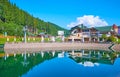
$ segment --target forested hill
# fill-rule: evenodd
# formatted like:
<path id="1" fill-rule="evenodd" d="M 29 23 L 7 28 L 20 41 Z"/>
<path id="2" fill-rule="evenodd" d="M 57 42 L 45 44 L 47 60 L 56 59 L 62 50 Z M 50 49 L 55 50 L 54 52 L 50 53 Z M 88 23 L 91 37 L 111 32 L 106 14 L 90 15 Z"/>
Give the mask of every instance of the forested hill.
<path id="1" fill-rule="evenodd" d="M 62 28 L 57 25 L 50 22 L 46 22 L 38 18 L 36 18 L 31 15 L 27 12 L 23 10 L 16 6 L 16 4 L 8 2 L 10 1 L 8 0 L 0 0 L 0 34 L 5 33 L 3 32 L 7 32 L 8 35 L 22 36 L 23 34 L 23 27 L 27 25 L 28 26 L 29 32 L 28 34 L 30 35 L 37 34 L 41 32 L 42 32 L 53 35 L 57 35 L 57 31 L 59 30 L 63 30 L 67 31 L 67 30 Z"/>

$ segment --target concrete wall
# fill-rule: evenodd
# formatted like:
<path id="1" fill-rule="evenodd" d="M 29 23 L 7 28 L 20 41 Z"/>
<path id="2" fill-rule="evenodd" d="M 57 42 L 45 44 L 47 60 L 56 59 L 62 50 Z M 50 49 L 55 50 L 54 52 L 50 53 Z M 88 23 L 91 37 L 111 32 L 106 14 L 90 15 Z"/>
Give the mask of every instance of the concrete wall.
<path id="1" fill-rule="evenodd" d="M 115 44 L 112 48 L 114 51 L 119 52 L 120 52 L 120 44 Z"/>

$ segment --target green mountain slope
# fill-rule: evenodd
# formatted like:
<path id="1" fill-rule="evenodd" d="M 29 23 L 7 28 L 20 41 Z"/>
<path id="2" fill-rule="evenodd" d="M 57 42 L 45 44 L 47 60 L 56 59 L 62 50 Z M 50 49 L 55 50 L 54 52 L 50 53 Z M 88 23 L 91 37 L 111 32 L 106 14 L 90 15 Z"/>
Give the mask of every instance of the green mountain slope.
<path id="1" fill-rule="evenodd" d="M 0 0 L 0 34 L 1 34 L 5 32 L 7 32 L 8 35 L 23 36 L 23 27 L 27 25 L 30 33 L 33 34 L 39 34 L 40 32 L 44 32 L 48 34 L 55 35 L 57 35 L 57 31 L 60 30 L 64 30 L 66 32 L 67 30 L 62 28 L 57 25 L 50 22 L 46 22 L 38 18 L 36 18 L 31 15 L 25 11 L 21 10 L 23 9 L 18 9 L 20 8 L 15 5 L 17 4 L 13 4 L 8 1 L 10 0 Z"/>

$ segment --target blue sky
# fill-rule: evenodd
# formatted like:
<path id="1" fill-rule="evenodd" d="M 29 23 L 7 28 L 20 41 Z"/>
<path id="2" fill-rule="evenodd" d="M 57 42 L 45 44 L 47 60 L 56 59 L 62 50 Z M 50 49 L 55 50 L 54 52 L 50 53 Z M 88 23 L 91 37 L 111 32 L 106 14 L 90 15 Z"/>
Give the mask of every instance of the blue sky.
<path id="1" fill-rule="evenodd" d="M 54 23 L 64 28 L 69 29 L 69 28 L 74 26 L 80 23 L 84 23 L 90 27 L 90 25 L 95 26 L 99 26 L 103 25 L 103 26 L 107 25 L 111 25 L 115 23 L 115 24 L 120 25 L 120 0 L 10 0 L 11 2 L 16 3 L 17 6 L 22 9 L 26 11 L 35 17 L 37 17 L 45 21 L 49 21 Z M 95 21 L 97 20 L 98 22 Z"/>

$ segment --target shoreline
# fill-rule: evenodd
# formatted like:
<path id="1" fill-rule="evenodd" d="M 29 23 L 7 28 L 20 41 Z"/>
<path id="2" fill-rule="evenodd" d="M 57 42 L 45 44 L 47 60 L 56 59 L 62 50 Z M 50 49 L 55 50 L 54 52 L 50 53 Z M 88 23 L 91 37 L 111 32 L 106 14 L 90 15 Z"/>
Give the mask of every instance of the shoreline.
<path id="1" fill-rule="evenodd" d="M 79 49 L 88 49 L 101 50 L 99 49 L 104 50 L 110 51 L 109 47 L 113 44 L 98 43 L 81 43 L 77 42 L 79 43 L 75 42 L 74 43 L 70 42 L 60 42 L 62 43 L 57 42 L 53 42 L 51 43 L 6 43 L 4 47 L 4 51 L 6 52 L 9 51 L 7 52 L 14 51 L 43 51 L 47 50 L 45 51 L 50 50 L 64 50 Z M 120 51 L 120 44 L 116 44 L 111 48 L 115 51 Z"/>
<path id="2" fill-rule="evenodd" d="M 120 44 L 115 44 L 112 48 L 112 50 L 119 52 L 120 52 Z"/>

